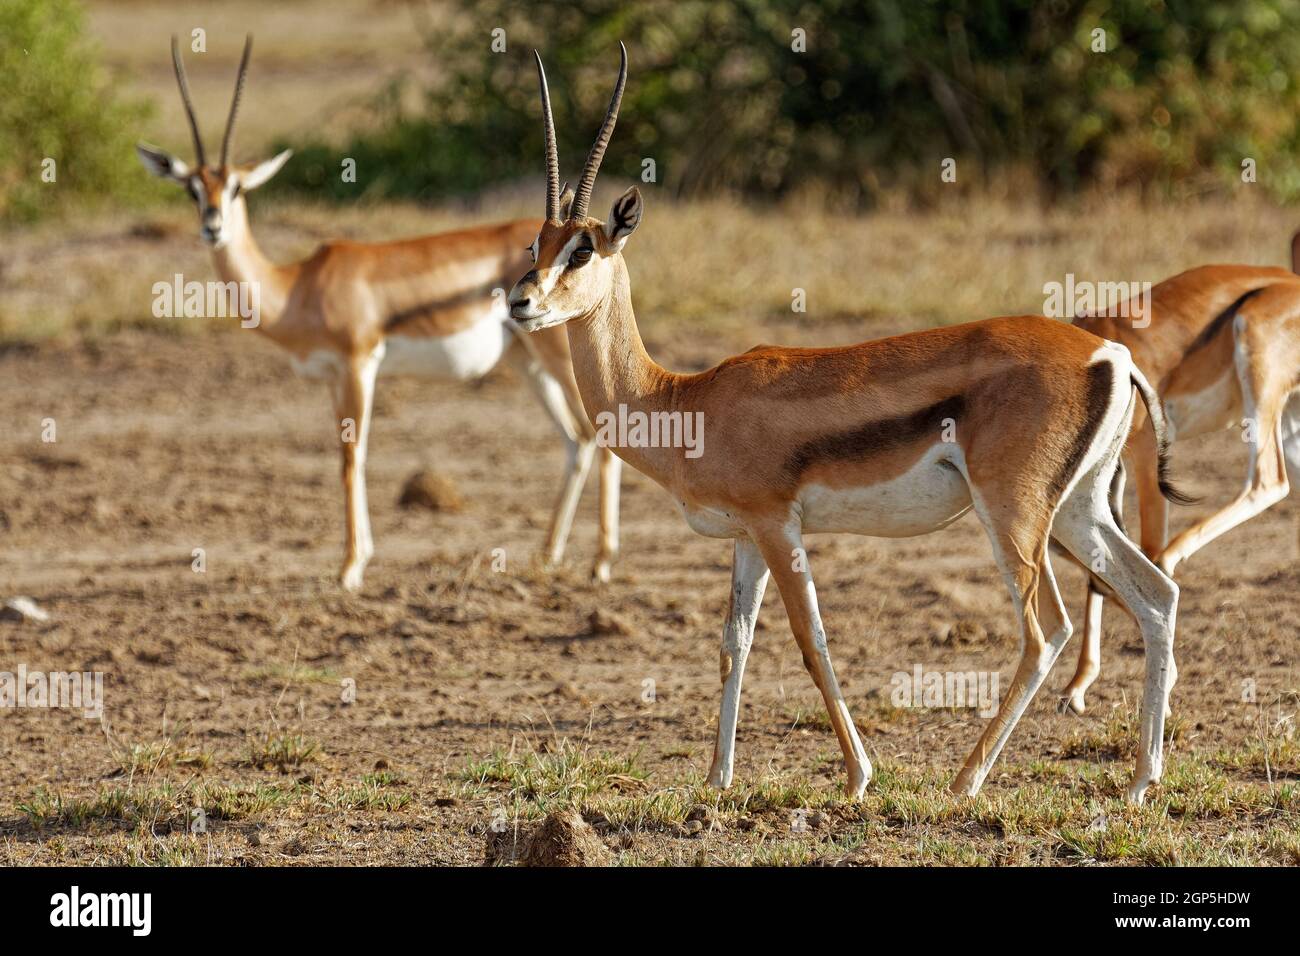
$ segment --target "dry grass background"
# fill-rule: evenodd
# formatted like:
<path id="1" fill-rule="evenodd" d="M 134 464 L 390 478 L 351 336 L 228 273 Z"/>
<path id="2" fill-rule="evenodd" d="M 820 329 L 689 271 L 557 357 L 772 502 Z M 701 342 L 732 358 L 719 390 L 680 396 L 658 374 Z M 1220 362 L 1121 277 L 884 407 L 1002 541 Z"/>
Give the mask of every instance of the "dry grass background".
<path id="1" fill-rule="evenodd" d="M 888 209 L 864 216 L 840 215 L 809 195 L 769 208 L 726 198 L 694 203 L 674 203 L 648 187 L 648 215 L 628 253 L 639 317 L 648 328 L 664 323 L 675 331 L 704 321 L 744 342 L 746 325 L 791 316 L 792 289 L 806 290 L 807 313 L 793 318 L 793 334 L 813 345 L 817 323 L 884 319 L 863 329 L 918 327 L 1042 309 L 1042 285 L 1072 272 L 1079 278 L 1154 282 L 1206 261 L 1286 265 L 1289 239 L 1300 215 L 1266 202 L 1245 183 L 1236 194 L 1176 205 L 1145 204 L 1130 196 L 1094 196 L 1050 207 L 1015 197 L 1033 193 L 1029 185 L 1009 181 L 988 199 L 959 198 L 930 210 Z M 404 70 L 424 76 L 437 65 L 420 47 L 412 9 L 429 23 L 454 14 L 450 5 L 368 0 L 339 3 L 300 0 L 269 6 L 242 0 L 220 4 L 97 1 L 89 4 L 91 25 L 113 79 L 128 93 L 149 98 L 158 108 L 146 138 L 188 156 L 188 139 L 167 53 L 167 37 L 201 24 L 208 32 L 209 54 L 189 57 L 192 87 L 208 139 L 219 138 L 244 31 L 257 33 L 254 66 L 241 112 L 238 154 L 251 158 L 308 130 L 340 135 L 365 119 L 367 98 Z M 96 216 L 1 233 L 0 336 L 9 340 L 112 331 L 125 326 L 158 325 L 169 331 L 194 331 L 194 320 L 153 320 L 151 285 L 178 272 L 197 279 L 213 275 L 193 211 L 177 190 L 174 203 L 156 212 Z M 255 234 L 273 259 L 301 257 L 328 238 L 384 239 L 536 214 L 542 203 L 539 178 L 458 205 L 430 208 L 407 204 L 333 206 L 250 197 Z M 593 205 L 599 214 L 622 185 L 603 180 Z"/>

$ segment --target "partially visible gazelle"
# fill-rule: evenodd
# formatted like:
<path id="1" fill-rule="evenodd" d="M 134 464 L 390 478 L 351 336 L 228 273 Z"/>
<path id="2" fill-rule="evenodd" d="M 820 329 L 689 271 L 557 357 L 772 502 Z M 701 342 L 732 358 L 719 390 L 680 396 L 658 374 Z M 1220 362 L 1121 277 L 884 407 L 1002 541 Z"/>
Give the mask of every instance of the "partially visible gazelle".
<path id="1" fill-rule="evenodd" d="M 1222 265 L 1194 268 L 1153 286 L 1146 312 L 1130 307 L 1077 318 L 1073 324 L 1128 347 L 1135 364 L 1157 388 L 1168 420 L 1171 442 L 1222 429 L 1240 429 L 1249 454 L 1244 488 L 1232 502 L 1167 541 L 1167 503 L 1159 488 L 1158 448 L 1140 416 L 1135 420 L 1125 459 L 1138 495 L 1141 547 L 1167 574 L 1204 546 L 1288 496 L 1289 478 L 1300 479 L 1300 276 L 1280 268 Z M 1075 674 L 1061 703 L 1078 713 L 1084 712 L 1086 692 L 1099 673 L 1103 595 L 1093 581 L 1088 590 L 1084 637 Z M 1293 241 L 1293 259 L 1300 251 L 1300 233 Z M 1141 313 L 1141 328 L 1126 317 Z"/>
<path id="2" fill-rule="evenodd" d="M 172 41 L 173 64 L 193 139 L 197 165 L 193 167 L 159 148 L 140 143 L 137 153 L 150 173 L 182 184 L 198 205 L 201 239 L 211 247 L 216 270 L 223 282 L 245 282 L 260 290 L 259 331 L 290 352 L 295 372 L 328 382 L 339 426 L 346 505 L 346 554 L 340 576 L 344 588 L 358 590 L 373 549 L 365 485 L 365 460 L 376 378 L 379 373 L 400 372 L 458 381 L 480 378 L 505 359 L 531 384 L 546 414 L 563 435 L 567 451 L 566 473 L 547 536 L 546 551 L 550 563 L 560 562 L 575 511 L 597 447 L 595 430 L 585 416 L 574 380 L 567 342 L 560 329 L 539 340 L 521 335 L 509 317 L 503 291 L 527 264 L 527 247 L 539 226 L 537 219 L 508 222 L 418 238 L 380 243 L 340 241 L 325 244 L 306 260 L 285 265 L 274 264 L 261 252 L 250 230 L 244 194 L 268 181 L 290 157 L 289 150 L 261 163 L 240 166 L 229 163 L 231 140 L 253 42 L 247 37 L 217 166 L 207 162 L 175 36 Z M 620 461 L 606 449 L 600 449 L 600 543 L 592 575 L 607 582 L 617 550 Z"/>
<path id="3" fill-rule="evenodd" d="M 643 198 L 634 187 L 615 200 L 607 223 L 586 214 L 597 172 L 615 123 L 628 68 L 625 50 L 610 107 L 573 197 L 561 196 L 555 134 L 544 73 L 538 56 L 547 158 L 547 218 L 532 246 L 534 265 L 510 292 L 511 313 L 525 330 L 540 331 L 566 324 L 578 384 L 587 413 L 703 414 L 704 454 L 691 459 L 681 448 L 618 447 L 617 454 L 668 490 L 693 529 L 706 536 L 735 539 L 733 576 L 721 654 L 722 702 L 710 783 L 730 785 L 742 676 L 766 582 L 774 576 L 806 667 L 822 694 L 846 761 L 849 793 L 861 795 L 872 771 L 836 679 L 804 549 L 805 533 L 837 532 L 906 537 L 946 527 L 973 507 L 991 539 L 995 559 L 1010 592 L 1022 636 L 1022 658 L 1008 692 L 952 786 L 960 793 L 975 793 L 1072 632 L 1047 556 L 1049 538 L 1091 566 L 1134 612 L 1146 642 L 1147 668 L 1141 715 L 1141 749 L 1129 797 L 1137 802 L 1161 773 L 1164 709 L 1174 672 L 1173 641 L 1178 588 L 1122 533 L 1112 513 L 1109 494 L 1138 397 L 1149 404 L 1156 436 L 1164 425 L 1153 393 L 1123 347 L 1041 316 L 1006 317 L 838 348 L 810 349 L 761 346 L 699 374 L 671 373 L 649 358 L 638 332 L 623 249 L 642 218 Z"/>

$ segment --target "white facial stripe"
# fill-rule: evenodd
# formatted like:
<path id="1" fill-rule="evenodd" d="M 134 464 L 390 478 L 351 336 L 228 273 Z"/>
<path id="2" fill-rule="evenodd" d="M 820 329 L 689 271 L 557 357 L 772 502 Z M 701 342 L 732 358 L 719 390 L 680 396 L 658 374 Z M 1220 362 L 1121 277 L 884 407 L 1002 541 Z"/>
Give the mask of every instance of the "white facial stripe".
<path id="1" fill-rule="evenodd" d="M 553 265 L 549 268 L 539 271 L 539 275 L 541 290 L 541 297 L 545 298 L 552 290 L 568 263 L 573 252 L 587 235 L 581 232 L 574 235 L 565 245 L 558 256 L 553 261 Z"/>

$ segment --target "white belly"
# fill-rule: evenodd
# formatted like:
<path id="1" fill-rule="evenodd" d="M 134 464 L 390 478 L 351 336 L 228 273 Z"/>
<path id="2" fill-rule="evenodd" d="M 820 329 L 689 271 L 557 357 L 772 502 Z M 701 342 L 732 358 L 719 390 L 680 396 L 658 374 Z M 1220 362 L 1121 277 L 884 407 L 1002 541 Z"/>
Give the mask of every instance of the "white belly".
<path id="1" fill-rule="evenodd" d="M 1240 386 L 1234 369 L 1227 369 L 1218 380 L 1198 392 L 1179 395 L 1168 399 L 1164 403 L 1166 415 L 1171 425 L 1171 440 L 1191 437 L 1226 428 L 1240 427 L 1239 419 L 1242 409 Z"/>
<path id="2" fill-rule="evenodd" d="M 380 369 L 380 375 L 415 375 L 423 377 L 461 381 L 482 377 L 498 364 L 508 345 L 513 334 L 497 317 L 489 317 L 457 333 L 439 338 L 418 338 L 395 335 L 386 338 L 387 352 Z"/>
<path id="3" fill-rule="evenodd" d="M 881 537 L 906 537 L 923 534 L 945 527 L 963 515 L 971 506 L 970 491 L 963 474 L 947 461 L 961 454 L 951 446 L 941 443 L 933 447 L 905 473 L 887 481 L 865 487 L 835 488 L 814 484 L 802 487 L 799 498 L 802 509 L 802 528 L 807 533 L 842 532 Z"/>

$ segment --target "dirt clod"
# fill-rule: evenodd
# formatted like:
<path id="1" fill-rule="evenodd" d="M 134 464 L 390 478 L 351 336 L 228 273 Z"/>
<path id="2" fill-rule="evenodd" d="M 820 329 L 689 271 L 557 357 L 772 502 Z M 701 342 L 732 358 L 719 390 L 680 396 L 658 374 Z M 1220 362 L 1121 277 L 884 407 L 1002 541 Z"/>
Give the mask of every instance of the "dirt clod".
<path id="1" fill-rule="evenodd" d="M 604 609 L 599 608 L 592 611 L 588 619 L 588 624 L 592 634 L 601 635 L 626 635 L 630 633 L 630 627 L 623 617 Z"/>
<path id="2" fill-rule="evenodd" d="M 455 484 L 445 476 L 426 470 L 421 470 L 412 474 L 405 483 L 398 501 L 400 506 L 408 508 L 416 507 L 438 512 L 458 512 L 463 510 L 464 502 Z"/>
<path id="3" fill-rule="evenodd" d="M 487 835 L 486 864 L 491 865 L 514 863 L 522 866 L 537 867 L 591 867 L 613 865 L 613 855 L 577 810 L 567 809 L 551 813 L 526 833 L 517 833 L 512 827 L 499 832 L 490 831 Z"/>

